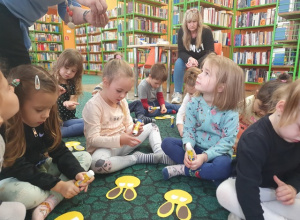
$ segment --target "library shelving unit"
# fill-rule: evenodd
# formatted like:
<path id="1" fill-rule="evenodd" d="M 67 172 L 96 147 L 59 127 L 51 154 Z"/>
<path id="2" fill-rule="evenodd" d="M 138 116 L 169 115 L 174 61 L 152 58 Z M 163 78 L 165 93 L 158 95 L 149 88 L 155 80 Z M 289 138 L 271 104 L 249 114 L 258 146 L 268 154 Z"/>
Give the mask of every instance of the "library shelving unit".
<path id="1" fill-rule="evenodd" d="M 49 70 L 53 68 L 53 62 L 56 61 L 59 55 L 64 49 L 63 37 L 62 30 L 62 23 L 60 19 L 59 19 L 57 15 L 49 15 L 47 14 L 40 19 L 34 23 L 34 25 L 29 28 L 29 33 L 32 45 L 29 51 L 30 57 L 33 64 L 39 65 Z"/>
<path id="2" fill-rule="evenodd" d="M 233 0 L 224 1 L 216 0 L 211 0 L 207 1 L 201 0 L 175 0 L 172 2 L 171 17 L 172 21 L 171 36 L 171 41 L 173 44 L 177 44 L 177 34 L 182 24 L 184 14 L 188 9 L 193 8 L 197 8 L 201 13 L 203 19 L 203 23 L 210 27 L 212 30 L 215 42 L 222 43 L 222 50 L 224 56 L 230 57 L 231 34 L 233 26 Z"/>
<path id="3" fill-rule="evenodd" d="M 93 27 L 88 24 L 82 24 L 84 25 L 79 25 L 75 27 L 75 33 L 76 49 L 80 52 L 83 57 L 84 61 L 84 73 L 87 74 L 92 74 L 94 75 L 100 73 L 102 70 L 102 60 L 101 39 L 101 29 L 96 27 Z"/>
<path id="4" fill-rule="evenodd" d="M 270 71 L 269 79 L 277 78 L 278 75 L 284 72 L 289 73 L 294 81 L 299 78 L 299 61 L 300 39 L 300 1 L 298 0 L 294 1 L 290 0 L 278 0 L 277 5 L 278 10 L 277 17 L 278 23 L 274 26 L 273 45 L 271 52 L 271 59 L 272 61 L 269 67 L 269 73 Z"/>
<path id="5" fill-rule="evenodd" d="M 138 45 L 143 43 L 141 42 L 152 43 L 156 43 L 158 39 L 167 34 L 167 24 L 163 23 L 168 20 L 168 9 L 166 8 L 167 4 L 167 0 L 117 0 L 118 12 L 117 20 L 118 28 L 118 49 L 124 53 L 124 57 L 129 63 L 133 63 L 133 53 L 132 49 L 126 47 L 129 45 Z M 139 61 L 144 60 L 143 56 L 145 52 L 141 52 L 139 55 Z"/>
<path id="6" fill-rule="evenodd" d="M 270 57 L 272 49 L 272 41 L 274 25 L 276 20 L 276 0 L 255 0 L 251 1 L 241 0 L 235 3 L 235 21 L 233 41 L 232 52 L 232 60 L 245 70 L 245 83 L 250 84 L 259 85 L 268 80 L 269 76 Z"/>
<path id="7" fill-rule="evenodd" d="M 107 25 L 103 28 L 101 29 L 102 33 L 101 37 L 102 45 L 102 53 L 103 63 L 105 63 L 110 60 L 113 56 L 118 50 L 118 44 L 117 46 L 118 38 L 117 25 L 118 25 L 117 21 L 118 9 L 116 6 L 114 9 L 108 11 L 109 21 Z"/>

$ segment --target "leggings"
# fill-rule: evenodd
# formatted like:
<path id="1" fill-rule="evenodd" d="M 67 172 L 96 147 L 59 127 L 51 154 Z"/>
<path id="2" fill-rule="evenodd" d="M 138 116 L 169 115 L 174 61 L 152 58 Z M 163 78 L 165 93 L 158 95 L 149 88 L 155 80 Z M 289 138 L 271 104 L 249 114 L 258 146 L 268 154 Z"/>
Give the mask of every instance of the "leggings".
<path id="1" fill-rule="evenodd" d="M 11 177 L 12 178 L 7 178 L 0 181 L 0 198 L 5 201 L 14 201 L 23 203 L 25 205 L 26 209 L 30 209 L 34 208 L 44 201 L 47 198 L 51 195 L 54 195 L 59 202 L 63 200 L 63 196 L 59 193 L 52 191 L 44 190 L 36 186 L 35 186 L 28 182 L 19 181 L 18 179 Z M 57 165 L 53 163 L 50 157 L 43 166 L 44 170 L 48 173 L 54 176 L 58 176 L 63 181 L 67 181 L 69 180 L 65 175 L 61 174 L 57 167 Z M 83 151 L 81 152 L 75 152 L 73 153 L 76 158 L 79 162 L 86 172 L 89 168 L 91 163 L 91 155 L 87 152 Z"/>

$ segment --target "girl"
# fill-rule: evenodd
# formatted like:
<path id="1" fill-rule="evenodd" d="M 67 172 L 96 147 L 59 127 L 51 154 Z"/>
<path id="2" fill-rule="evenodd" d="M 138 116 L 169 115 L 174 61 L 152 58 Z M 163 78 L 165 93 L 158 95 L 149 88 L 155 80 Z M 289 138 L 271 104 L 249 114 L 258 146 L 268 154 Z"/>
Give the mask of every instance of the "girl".
<path id="1" fill-rule="evenodd" d="M 179 165 L 169 166 L 162 170 L 165 179 L 178 175 L 194 176 L 198 178 L 219 181 L 228 177 L 231 170 L 231 159 L 232 149 L 238 130 L 238 113 L 237 111 L 238 103 L 244 100 L 244 71 L 231 60 L 225 57 L 216 55 L 212 53 L 205 58 L 202 73 L 198 75 L 195 87 L 197 91 L 195 95 L 187 105 L 184 126 L 183 139 L 169 138 L 164 139 L 162 146 L 163 151 L 173 160 Z M 193 148 L 193 152 L 196 160 L 190 161 L 184 147 L 189 142 Z"/>
<path id="2" fill-rule="evenodd" d="M 186 11 L 183 19 L 182 26 L 178 33 L 178 58 L 175 63 L 174 72 L 174 92 L 173 96 L 172 103 L 177 104 L 181 103 L 182 99 L 182 94 L 183 80 L 185 69 L 193 67 L 199 67 L 201 63 L 207 54 L 214 51 L 214 41 L 211 29 L 207 26 L 203 24 L 201 14 L 199 10 L 195 8 L 193 8 Z"/>
<path id="3" fill-rule="evenodd" d="M 275 108 L 270 110 L 271 114 L 267 115 L 249 127 L 242 135 L 239 141 L 237 151 L 237 155 L 234 172 L 236 178 L 231 178 L 223 182 L 217 189 L 217 197 L 220 204 L 231 212 L 228 219 L 278 220 L 289 219 L 294 220 L 299 219 L 300 201 L 300 130 L 300 79 L 291 84 L 283 86 L 274 92 L 271 101 L 276 103 Z"/>
<path id="4" fill-rule="evenodd" d="M 19 102 L 17 96 L 15 95 L 13 87 L 8 84 L 1 71 L 0 72 L 0 126 L 2 125 L 3 121 L 5 122 L 7 120 L 17 113 L 19 109 Z M 0 199 L 0 220 L 25 220 L 26 210 L 25 206 L 21 203 L 17 202 L 2 202 Z M 2 137 L 0 134 L 0 172 L 1 170 L 3 161 L 3 157 L 5 150 L 5 145 Z"/>
<path id="5" fill-rule="evenodd" d="M 183 134 L 183 124 L 185 116 L 186 106 L 187 104 L 191 99 L 194 93 L 196 92 L 195 85 L 197 77 L 201 72 L 200 68 L 192 67 L 185 72 L 184 79 L 186 94 L 180 107 L 178 111 L 176 119 L 176 123 L 179 133 L 182 138 Z"/>
<path id="6" fill-rule="evenodd" d="M 83 63 L 83 59 L 81 55 L 77 50 L 73 49 L 67 49 L 60 55 L 54 68 L 54 73 L 56 76 L 60 85 L 67 91 L 58 97 L 57 101 L 60 118 L 61 118 L 63 122 L 61 128 L 62 137 L 68 137 L 79 136 L 83 135 L 83 129 L 84 123 L 82 118 L 78 119 L 75 115 L 76 111 L 76 107 L 79 103 L 77 101 L 78 97 L 82 94 L 82 85 Z"/>
<path id="7" fill-rule="evenodd" d="M 58 96 L 58 85 L 56 79 L 41 67 L 30 65 L 22 65 L 13 69 L 9 76 L 8 81 L 12 83 L 14 79 L 19 79 L 20 84 L 14 89 L 20 103 L 20 111 L 8 121 L 5 131 L 6 149 L 4 157 L 4 167 L 0 175 L 0 197 L 8 201 L 18 201 L 23 203 L 27 209 L 31 209 L 39 205 L 33 212 L 33 219 L 44 219 L 63 198 L 71 198 L 83 190 L 87 190 L 89 183 L 94 179 L 91 179 L 88 183 L 78 187 L 74 184 L 75 180 L 82 180 L 86 170 L 90 167 L 91 161 L 90 155 L 86 152 L 77 152 L 73 155 L 65 146 L 61 139 L 56 101 Z"/>
<path id="8" fill-rule="evenodd" d="M 87 141 L 87 149 L 92 155 L 92 169 L 97 173 L 101 174 L 114 172 L 138 163 L 159 163 L 172 164 L 173 162 L 161 151 L 161 137 L 157 125 L 151 123 L 144 126 L 141 124 L 138 135 L 136 137 L 132 135 L 133 124 L 128 107 L 128 103 L 124 98 L 131 89 L 134 81 L 132 68 L 124 61 L 119 59 L 113 59 L 106 64 L 103 71 L 103 89 L 90 99 L 86 104 L 82 113 L 85 125 L 85 134 Z M 136 152 L 132 155 L 127 155 L 139 146 L 149 136 L 149 141 L 154 154 L 144 154 L 140 152 Z"/>

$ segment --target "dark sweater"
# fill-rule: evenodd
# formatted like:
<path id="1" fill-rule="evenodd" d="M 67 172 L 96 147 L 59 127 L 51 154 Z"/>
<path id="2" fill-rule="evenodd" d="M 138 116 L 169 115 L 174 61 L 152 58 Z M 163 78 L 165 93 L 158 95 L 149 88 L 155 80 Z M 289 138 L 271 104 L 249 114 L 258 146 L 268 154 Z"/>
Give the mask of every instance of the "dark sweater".
<path id="1" fill-rule="evenodd" d="M 63 141 L 60 144 L 54 151 L 48 152 L 48 149 L 54 141 L 49 136 L 44 133 L 44 124 L 41 125 L 35 128 L 37 135 L 35 138 L 32 128 L 24 124 L 24 128 L 27 146 L 25 154 L 21 157 L 16 160 L 13 166 L 9 167 L 3 168 L 0 174 L 0 179 L 6 179 L 4 178 L 14 177 L 21 181 L 29 182 L 33 185 L 37 186 L 44 190 L 49 190 L 55 186 L 60 180 L 59 178 L 54 176 L 50 174 L 39 171 L 38 166 L 39 162 L 44 161 L 46 158 L 45 154 L 47 151 L 52 159 L 53 163 L 57 164 L 58 169 L 66 176 L 70 179 L 75 179 L 75 176 L 80 172 L 84 172 L 84 169 L 80 165 L 78 161 L 74 156 L 68 149 Z"/>
<path id="2" fill-rule="evenodd" d="M 213 52 L 214 52 L 214 41 L 213 37 L 212 32 L 209 28 L 203 28 L 202 35 L 202 42 L 203 48 L 200 44 L 200 47 L 196 49 L 196 38 L 191 38 L 190 50 L 186 50 L 185 46 L 184 48 L 182 37 L 183 37 L 183 31 L 182 27 L 181 27 L 178 33 L 178 57 L 181 58 L 186 64 L 188 61 L 189 57 L 192 57 L 198 60 L 199 65 L 200 65 L 202 61 L 208 53 Z"/>
<path id="3" fill-rule="evenodd" d="M 72 110 L 68 110 L 63 104 L 64 101 L 69 101 L 71 96 L 71 95 L 75 95 L 75 86 L 72 82 L 68 81 L 68 85 L 66 84 L 60 84 L 66 91 L 66 92 L 59 96 L 57 101 L 58 109 L 60 117 L 63 122 L 71 119 L 75 119 L 76 118 L 75 113 L 76 115 L 76 109 Z"/>
<path id="4" fill-rule="evenodd" d="M 267 115 L 249 127 L 242 135 L 238 143 L 237 152 L 236 177 L 236 188 L 238 200 L 245 216 L 247 220 L 264 220 L 263 212 L 260 201 L 259 187 L 276 189 L 278 187 L 273 178 L 275 174 L 282 181 L 294 187 L 299 193 L 300 187 L 300 143 L 290 143 L 281 138 L 275 131 L 269 119 L 269 115 Z"/>

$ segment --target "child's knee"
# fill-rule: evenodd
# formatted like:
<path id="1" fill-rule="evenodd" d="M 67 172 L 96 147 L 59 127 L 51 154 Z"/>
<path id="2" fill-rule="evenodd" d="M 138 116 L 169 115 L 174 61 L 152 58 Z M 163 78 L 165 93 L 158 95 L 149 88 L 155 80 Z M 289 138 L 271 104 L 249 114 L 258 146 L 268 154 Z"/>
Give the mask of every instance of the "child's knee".
<path id="1" fill-rule="evenodd" d="M 111 171 L 112 165 L 110 160 L 109 160 L 100 159 L 96 160 L 92 162 L 92 166 L 91 167 L 94 172 L 100 174 L 104 174 L 111 173 Z"/>

